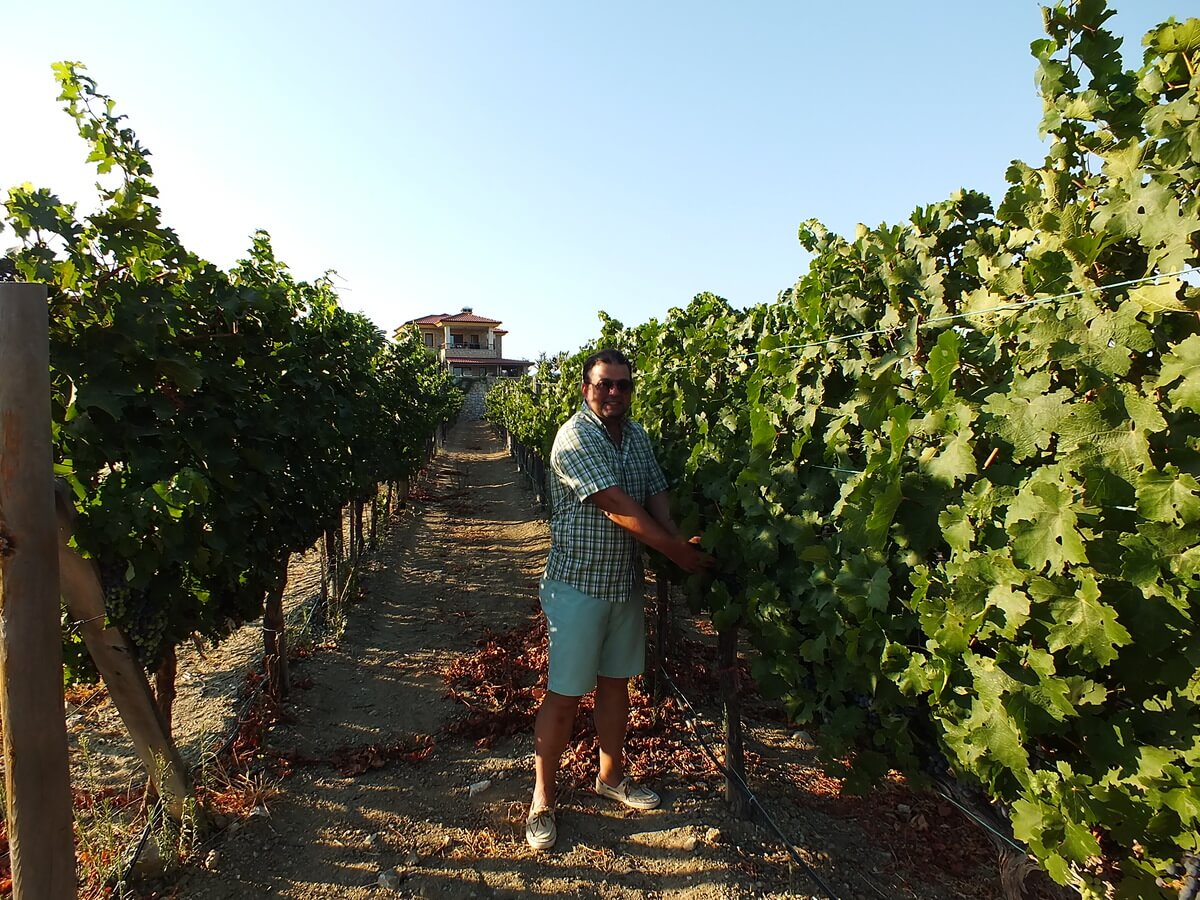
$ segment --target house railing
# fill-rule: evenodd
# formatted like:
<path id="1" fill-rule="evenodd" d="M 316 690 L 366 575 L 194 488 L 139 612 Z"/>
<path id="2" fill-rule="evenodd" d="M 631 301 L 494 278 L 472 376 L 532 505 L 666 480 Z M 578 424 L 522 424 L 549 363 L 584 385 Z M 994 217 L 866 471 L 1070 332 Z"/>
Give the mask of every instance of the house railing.
<path id="1" fill-rule="evenodd" d="M 474 347 L 467 345 L 447 345 L 439 349 L 440 357 L 444 363 L 448 355 L 460 358 L 485 359 L 497 359 L 500 355 L 496 348 Z"/>

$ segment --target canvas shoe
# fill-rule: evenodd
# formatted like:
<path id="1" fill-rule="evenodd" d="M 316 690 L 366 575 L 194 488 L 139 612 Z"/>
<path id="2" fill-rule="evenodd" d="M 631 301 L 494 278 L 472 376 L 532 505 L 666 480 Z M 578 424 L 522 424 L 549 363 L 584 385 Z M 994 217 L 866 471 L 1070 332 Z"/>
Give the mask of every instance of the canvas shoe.
<path id="1" fill-rule="evenodd" d="M 544 808 L 535 812 L 531 809 L 526 825 L 526 839 L 529 846 L 535 850 L 544 850 L 552 848 L 556 842 L 557 834 L 554 809 Z"/>
<path id="2" fill-rule="evenodd" d="M 653 791 L 637 784 L 628 777 L 623 778 L 618 786 L 611 786 L 604 782 L 598 774 L 595 785 L 595 791 L 599 796 L 614 800 L 623 804 L 627 807 L 644 810 L 649 810 L 657 808 L 661 801 L 659 795 Z"/>

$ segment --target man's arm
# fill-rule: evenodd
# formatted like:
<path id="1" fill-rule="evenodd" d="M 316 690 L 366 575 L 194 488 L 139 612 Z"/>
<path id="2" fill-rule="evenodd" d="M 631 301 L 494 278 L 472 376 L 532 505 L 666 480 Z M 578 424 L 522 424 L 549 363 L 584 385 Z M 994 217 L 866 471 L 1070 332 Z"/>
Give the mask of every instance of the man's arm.
<path id="1" fill-rule="evenodd" d="M 642 543 L 662 553 L 686 571 L 692 573 L 703 571 L 715 564 L 712 557 L 681 537 L 670 518 L 668 503 L 665 515 L 669 528 L 654 514 L 635 501 L 619 487 L 613 486 L 594 493 L 586 500 L 602 510 L 611 521 L 629 532 Z M 650 502 L 659 507 L 667 501 L 664 492 L 651 497 Z"/>
<path id="2" fill-rule="evenodd" d="M 682 536 L 671 515 L 668 491 L 662 491 L 649 497 L 646 503 L 646 509 L 655 520 L 670 534 L 676 538 L 682 539 Z"/>

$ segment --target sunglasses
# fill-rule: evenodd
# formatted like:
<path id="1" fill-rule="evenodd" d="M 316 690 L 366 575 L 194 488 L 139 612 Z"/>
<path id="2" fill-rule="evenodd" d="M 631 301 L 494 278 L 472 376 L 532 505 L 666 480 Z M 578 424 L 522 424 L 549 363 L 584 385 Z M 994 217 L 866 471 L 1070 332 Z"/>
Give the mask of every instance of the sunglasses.
<path id="1" fill-rule="evenodd" d="M 622 393 L 629 393 L 633 390 L 634 382 L 630 379 L 623 379 L 615 380 L 606 378 L 602 378 L 590 383 L 594 388 L 600 388 L 607 392 L 618 391 Z"/>

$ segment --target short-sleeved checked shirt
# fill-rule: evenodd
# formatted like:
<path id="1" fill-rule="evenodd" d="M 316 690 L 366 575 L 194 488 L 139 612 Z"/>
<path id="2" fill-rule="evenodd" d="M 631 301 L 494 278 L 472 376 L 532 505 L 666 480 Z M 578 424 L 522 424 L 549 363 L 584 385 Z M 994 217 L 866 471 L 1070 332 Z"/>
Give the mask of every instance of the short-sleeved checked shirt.
<path id="1" fill-rule="evenodd" d="M 563 582 L 590 596 L 612 602 L 624 602 L 632 596 L 641 579 L 641 551 L 639 541 L 607 517 L 597 506 L 583 501 L 599 491 L 617 486 L 639 504 L 668 488 L 667 481 L 654 457 L 647 433 L 639 424 L 625 420 L 620 448 L 613 444 L 600 418 L 586 404 L 558 430 L 550 455 L 551 545 L 544 577 Z"/>

